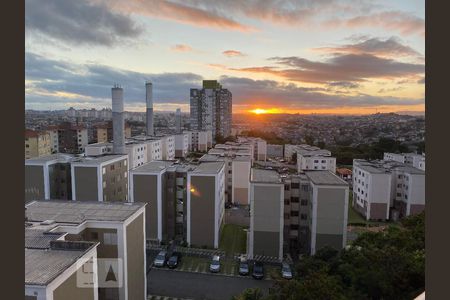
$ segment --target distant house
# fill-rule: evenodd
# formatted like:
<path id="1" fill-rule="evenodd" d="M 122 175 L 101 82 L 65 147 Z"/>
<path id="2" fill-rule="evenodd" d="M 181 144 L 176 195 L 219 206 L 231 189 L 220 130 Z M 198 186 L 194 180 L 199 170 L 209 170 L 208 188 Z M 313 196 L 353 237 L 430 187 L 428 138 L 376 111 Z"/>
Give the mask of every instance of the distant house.
<path id="1" fill-rule="evenodd" d="M 352 179 L 352 171 L 350 169 L 344 168 L 337 168 L 336 170 L 336 174 L 342 179 L 346 181 L 351 181 Z"/>

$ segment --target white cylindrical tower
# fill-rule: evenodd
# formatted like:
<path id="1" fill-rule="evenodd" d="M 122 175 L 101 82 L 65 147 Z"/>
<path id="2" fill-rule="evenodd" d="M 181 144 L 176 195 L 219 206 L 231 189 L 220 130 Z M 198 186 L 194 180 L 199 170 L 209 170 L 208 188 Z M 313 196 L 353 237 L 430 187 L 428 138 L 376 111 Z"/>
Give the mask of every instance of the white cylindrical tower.
<path id="1" fill-rule="evenodd" d="M 145 85 L 146 89 L 146 116 L 147 134 L 148 136 L 152 136 L 154 135 L 153 116 L 153 98 L 152 83 L 148 80 Z"/>

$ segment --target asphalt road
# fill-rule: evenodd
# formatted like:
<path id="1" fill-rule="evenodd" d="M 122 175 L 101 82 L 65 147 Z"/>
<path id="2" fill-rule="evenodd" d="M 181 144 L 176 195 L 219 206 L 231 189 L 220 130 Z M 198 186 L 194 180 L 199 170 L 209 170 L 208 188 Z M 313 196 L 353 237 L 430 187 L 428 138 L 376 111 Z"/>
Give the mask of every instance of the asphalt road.
<path id="1" fill-rule="evenodd" d="M 161 269 L 152 268 L 147 276 L 147 287 L 149 295 L 153 295 L 192 299 L 199 300 L 229 300 L 234 296 L 239 294 L 244 290 L 248 288 L 259 288 L 264 294 L 268 294 L 268 289 L 272 286 L 273 282 L 268 280 L 255 280 L 250 277 L 229 277 L 225 276 L 196 273 L 181 272 Z"/>

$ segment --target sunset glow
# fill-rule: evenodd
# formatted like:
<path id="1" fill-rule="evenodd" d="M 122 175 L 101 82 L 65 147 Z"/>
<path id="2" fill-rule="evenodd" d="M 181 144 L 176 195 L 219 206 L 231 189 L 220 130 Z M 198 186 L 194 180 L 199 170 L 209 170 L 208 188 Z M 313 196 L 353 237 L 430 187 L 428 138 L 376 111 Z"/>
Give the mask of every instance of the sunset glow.
<path id="1" fill-rule="evenodd" d="M 283 113 L 278 109 L 274 109 L 276 108 L 267 109 L 258 108 L 248 111 L 257 115 L 264 114 L 272 114 Z"/>

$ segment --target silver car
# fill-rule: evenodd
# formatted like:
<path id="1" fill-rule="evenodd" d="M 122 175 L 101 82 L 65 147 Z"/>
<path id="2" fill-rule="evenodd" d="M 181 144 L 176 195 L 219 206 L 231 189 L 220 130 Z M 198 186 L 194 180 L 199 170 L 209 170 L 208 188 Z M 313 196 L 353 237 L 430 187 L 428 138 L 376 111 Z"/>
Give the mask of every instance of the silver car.
<path id="1" fill-rule="evenodd" d="M 289 264 L 285 263 L 283 263 L 282 266 L 281 272 L 282 278 L 287 279 L 292 279 L 293 275 L 292 274 L 291 268 L 290 268 Z"/>
<path id="2" fill-rule="evenodd" d="M 210 272 L 216 273 L 220 272 L 220 256 L 216 255 L 214 255 L 211 262 L 210 267 Z"/>
<path id="3" fill-rule="evenodd" d="M 154 265 L 156 267 L 163 267 L 165 265 L 167 256 L 167 252 L 165 251 L 160 251 L 154 260 L 153 266 Z"/>

